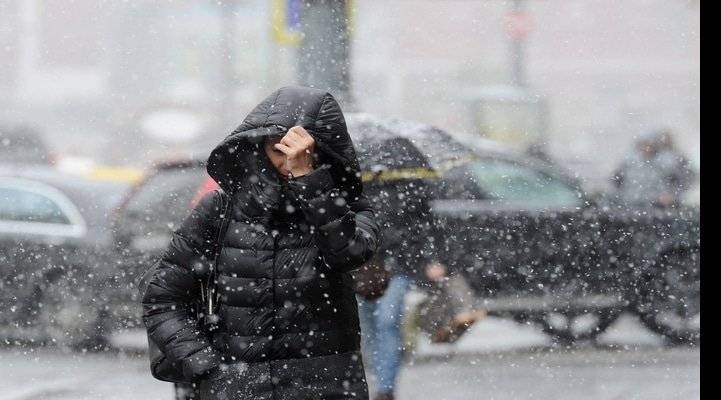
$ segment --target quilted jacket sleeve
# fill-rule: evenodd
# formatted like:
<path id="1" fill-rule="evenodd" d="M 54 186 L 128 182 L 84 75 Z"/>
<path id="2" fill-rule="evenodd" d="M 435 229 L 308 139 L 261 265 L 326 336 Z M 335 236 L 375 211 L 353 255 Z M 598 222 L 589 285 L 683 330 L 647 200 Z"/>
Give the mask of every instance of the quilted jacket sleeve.
<path id="1" fill-rule="evenodd" d="M 317 242 L 329 268 L 336 269 L 340 271 L 349 271 L 359 267 L 369 260 L 377 251 L 379 232 L 379 227 L 376 221 L 374 211 L 369 201 L 364 196 L 350 204 L 333 185 L 333 180 L 327 168 L 320 168 L 307 175 L 295 179 L 290 182 L 292 190 L 297 194 L 306 219 L 317 228 Z"/>
<path id="2" fill-rule="evenodd" d="M 194 312 L 192 308 L 199 297 L 200 283 L 212 264 L 208 252 L 215 238 L 214 216 L 215 202 L 213 192 L 209 192 L 190 213 L 174 233 L 155 275 L 152 279 L 142 300 L 143 312 L 143 320 L 150 338 L 172 362 L 176 362 L 183 366 L 183 374 L 192 381 L 197 381 L 201 376 L 220 364 L 221 355 L 211 347 L 210 339 L 198 329 Z"/>

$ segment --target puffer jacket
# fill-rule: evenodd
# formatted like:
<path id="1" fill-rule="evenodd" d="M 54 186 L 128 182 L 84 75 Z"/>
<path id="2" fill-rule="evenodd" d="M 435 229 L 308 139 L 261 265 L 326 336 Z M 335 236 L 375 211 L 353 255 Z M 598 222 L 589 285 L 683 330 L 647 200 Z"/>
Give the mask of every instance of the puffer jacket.
<path id="1" fill-rule="evenodd" d="M 144 321 L 151 338 L 173 360 L 182 365 L 184 375 L 193 381 L 202 381 L 212 370 L 214 378 L 220 365 L 245 365 L 265 378 L 246 378 L 255 398 L 300 399 L 304 389 L 314 393 L 310 398 L 368 398 L 360 350 L 360 332 L 357 307 L 349 272 L 365 263 L 377 250 L 379 231 L 371 204 L 363 194 L 359 166 L 340 106 L 331 94 L 321 90 L 299 87 L 284 87 L 270 95 L 247 116 L 241 125 L 213 150 L 208 161 L 208 171 L 231 200 L 230 220 L 217 264 L 220 326 L 211 336 L 199 330 L 193 320 L 190 299 L 198 295 L 198 281 L 206 277 L 212 265 L 208 258 L 218 224 L 218 212 L 211 194 L 205 196 L 174 233 L 160 266 L 143 299 Z M 318 158 L 315 170 L 307 175 L 282 182 L 264 152 L 264 138 L 270 135 L 281 135 L 295 125 L 303 126 L 313 137 Z"/>

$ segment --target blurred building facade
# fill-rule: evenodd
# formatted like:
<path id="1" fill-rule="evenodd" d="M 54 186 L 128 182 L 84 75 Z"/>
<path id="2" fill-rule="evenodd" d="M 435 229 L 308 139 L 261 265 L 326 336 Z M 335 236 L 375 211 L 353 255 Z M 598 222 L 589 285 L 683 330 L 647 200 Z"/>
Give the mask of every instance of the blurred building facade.
<path id="1" fill-rule="evenodd" d="M 654 126 L 668 126 L 676 135 L 676 143 L 700 166 L 700 2 L 681 0 L 477 0 L 357 0 L 352 2 L 351 75 L 352 109 L 420 120 L 451 130 L 471 132 L 522 145 L 540 141 L 550 155 L 588 174 L 605 175 L 637 135 Z M 180 152 L 197 140 L 219 140 L 235 127 L 258 99 L 281 85 L 297 83 L 299 49 L 287 33 L 300 22 L 278 15 L 301 0 L 198 0 L 101 2 L 94 0 L 0 0 L 0 120 L 26 120 L 41 128 L 65 152 L 103 156 L 108 163 L 136 163 L 158 155 Z M 156 114 L 172 115 L 168 111 L 186 113 L 177 123 L 157 124 Z"/>

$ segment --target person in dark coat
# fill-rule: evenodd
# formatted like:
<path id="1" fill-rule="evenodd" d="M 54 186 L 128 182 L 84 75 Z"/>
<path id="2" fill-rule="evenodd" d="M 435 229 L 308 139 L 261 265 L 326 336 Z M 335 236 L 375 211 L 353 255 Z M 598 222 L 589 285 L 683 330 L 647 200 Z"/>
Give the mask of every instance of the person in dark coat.
<path id="1" fill-rule="evenodd" d="M 173 360 L 180 364 L 185 377 L 199 384 L 202 399 L 300 400 L 305 399 L 368 399 L 368 390 L 360 348 L 361 336 L 357 301 L 354 294 L 350 272 L 367 262 L 377 251 L 379 231 L 373 207 L 363 193 L 358 161 L 340 106 L 329 92 L 305 87 L 282 87 L 263 100 L 228 137 L 210 153 L 207 170 L 231 200 L 230 219 L 217 264 L 220 326 L 210 334 L 197 328 L 190 311 L 192 299 L 199 295 L 197 282 L 208 275 L 212 265 L 207 255 L 219 223 L 212 196 L 206 195 L 176 230 L 143 300 L 143 319 L 152 340 Z"/>
<path id="2" fill-rule="evenodd" d="M 375 392 L 371 400 L 394 400 L 397 379 L 403 360 L 403 350 L 404 346 L 401 327 L 405 308 L 405 295 L 410 290 L 413 283 L 425 281 L 421 272 L 424 266 L 434 261 L 436 232 L 427 201 L 426 185 L 419 179 L 415 181 L 405 180 L 371 181 L 367 186 L 367 193 L 377 211 L 377 217 L 381 230 L 382 239 L 378 254 L 382 257 L 386 266 L 392 273 L 392 277 L 384 294 L 380 298 L 368 299 L 359 296 L 359 301 L 364 338 L 364 350 L 373 380 Z"/>
<path id="3" fill-rule="evenodd" d="M 449 260 L 448 249 L 452 247 L 451 239 L 446 237 L 431 209 L 430 201 L 432 194 L 428 184 L 423 178 L 404 178 L 400 179 L 372 180 L 366 183 L 366 193 L 375 208 L 377 220 L 381 228 L 381 237 L 378 254 L 392 274 L 388 287 L 382 297 L 372 298 L 358 297 L 364 341 L 364 352 L 374 384 L 372 400 L 391 400 L 395 398 L 397 380 L 404 358 L 403 316 L 407 312 L 405 302 L 406 294 L 413 288 L 420 289 L 430 300 L 427 305 L 448 304 L 436 314 L 419 316 L 429 330 L 440 332 L 436 341 L 443 342 L 456 340 L 472 324 L 485 315 L 456 265 Z M 464 292 L 448 291 L 448 287 L 459 290 Z"/>
<path id="4" fill-rule="evenodd" d="M 378 253 L 392 274 L 389 286 L 380 298 L 366 299 L 359 296 L 359 301 L 364 339 L 364 352 L 373 378 L 374 388 L 373 400 L 390 400 L 394 398 L 397 379 L 403 360 L 403 352 L 402 321 L 405 310 L 405 296 L 414 284 L 428 284 L 424 272 L 426 267 L 439 262 L 440 235 L 436 227 L 428 202 L 427 185 L 420 179 L 404 179 L 400 180 L 372 181 L 366 184 L 366 193 L 376 209 L 378 222 L 381 227 L 381 243 Z"/>

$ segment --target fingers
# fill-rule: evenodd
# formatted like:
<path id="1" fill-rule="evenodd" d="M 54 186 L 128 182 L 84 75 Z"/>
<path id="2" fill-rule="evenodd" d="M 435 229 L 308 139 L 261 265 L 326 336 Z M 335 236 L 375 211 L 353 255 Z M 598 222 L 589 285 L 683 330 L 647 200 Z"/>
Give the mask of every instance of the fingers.
<path id="1" fill-rule="evenodd" d="M 290 157 L 295 157 L 300 156 L 304 153 L 312 153 L 314 149 L 314 140 L 304 128 L 300 126 L 296 126 L 291 128 L 275 147 Z"/>
<path id="2" fill-rule="evenodd" d="M 306 174 L 313 170 L 313 155 L 315 142 L 311 135 L 302 126 L 296 126 L 291 128 L 275 147 L 287 156 L 287 167 L 294 176 L 301 176 Z"/>
<path id="3" fill-rule="evenodd" d="M 290 128 L 286 134 L 284 138 L 295 141 L 299 141 L 312 140 L 312 138 L 305 128 L 299 126 L 295 126 Z"/>

